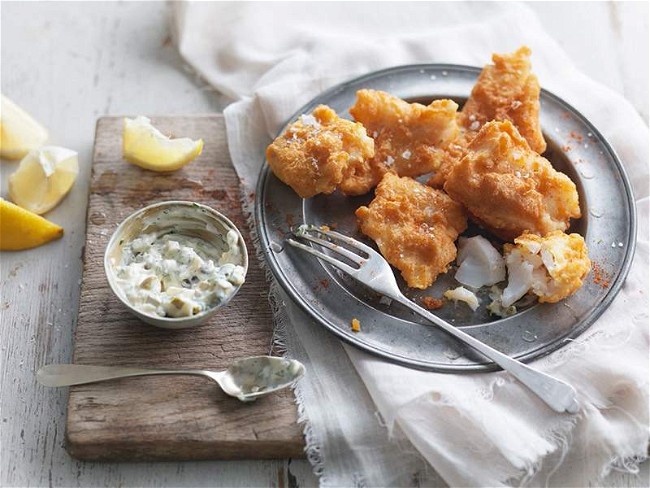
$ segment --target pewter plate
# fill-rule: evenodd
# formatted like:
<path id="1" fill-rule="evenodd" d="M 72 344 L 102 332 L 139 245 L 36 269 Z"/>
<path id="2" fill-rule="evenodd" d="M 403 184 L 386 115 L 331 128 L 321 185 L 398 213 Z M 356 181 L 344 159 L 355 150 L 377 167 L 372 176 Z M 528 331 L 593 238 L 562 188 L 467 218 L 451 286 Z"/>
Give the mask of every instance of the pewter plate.
<path id="1" fill-rule="evenodd" d="M 481 293 L 482 305 L 475 313 L 464 305 L 447 304 L 434 313 L 491 346 L 526 363 L 556 350 L 583 332 L 604 312 L 620 289 L 629 269 L 635 247 L 636 225 L 634 201 L 629 181 L 617 156 L 595 127 L 567 103 L 542 89 L 540 120 L 548 148 L 544 155 L 559 170 L 567 174 L 577 184 L 583 217 L 573 222 L 570 231 L 584 235 L 595 268 L 575 295 L 557 304 L 519 303 L 517 315 L 497 321 L 486 312 L 487 292 Z M 372 199 L 372 193 L 362 197 L 346 197 L 337 192 L 303 200 L 273 175 L 265 164 L 260 174 L 256 196 L 256 218 L 260 240 L 268 263 L 277 280 L 292 299 L 321 325 L 343 340 L 363 350 L 410 367 L 441 372 L 482 371 L 496 369 L 495 365 L 396 303 L 390 303 L 337 270 L 311 256 L 282 243 L 293 225 L 302 223 L 336 225 L 338 231 L 368 242 L 358 231 L 354 210 Z M 383 90 L 407 100 L 427 103 L 436 98 L 452 98 L 462 106 L 480 73 L 478 68 L 454 65 L 412 65 L 378 71 L 337 86 L 323 93 L 298 111 L 291 120 L 321 104 L 327 104 L 343 117 L 349 118 L 348 108 L 354 104 L 356 90 L 363 88 Z M 408 289 L 396 272 L 403 292 L 418 303 L 424 295 L 440 297 L 445 290 L 457 286 L 453 268 L 426 291 Z M 361 321 L 361 332 L 353 333 L 349 325 L 354 317 Z M 465 235 L 479 234 L 481 229 L 469 228 Z"/>

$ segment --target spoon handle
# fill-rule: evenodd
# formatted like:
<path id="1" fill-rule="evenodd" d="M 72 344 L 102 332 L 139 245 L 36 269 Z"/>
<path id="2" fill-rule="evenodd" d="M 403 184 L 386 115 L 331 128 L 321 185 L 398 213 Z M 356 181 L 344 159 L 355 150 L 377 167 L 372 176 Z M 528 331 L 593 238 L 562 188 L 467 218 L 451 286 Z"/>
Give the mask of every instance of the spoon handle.
<path id="1" fill-rule="evenodd" d="M 110 380 L 120 378 L 151 375 L 159 375 L 180 374 L 206 376 L 204 371 L 198 370 L 165 370 L 125 367 L 99 366 L 68 364 L 53 364 L 45 366 L 38 370 L 36 377 L 38 382 L 44 386 L 53 387 L 69 386 Z"/>

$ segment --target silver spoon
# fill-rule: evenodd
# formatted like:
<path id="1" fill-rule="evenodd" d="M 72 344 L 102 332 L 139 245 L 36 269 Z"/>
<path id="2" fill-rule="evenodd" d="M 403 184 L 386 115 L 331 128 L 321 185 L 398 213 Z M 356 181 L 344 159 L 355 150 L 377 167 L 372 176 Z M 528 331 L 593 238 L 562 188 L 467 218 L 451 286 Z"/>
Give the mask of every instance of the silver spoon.
<path id="1" fill-rule="evenodd" d="M 39 383 L 45 386 L 54 387 L 77 385 L 129 377 L 152 375 L 192 375 L 208 377 L 217 383 L 225 393 L 242 401 L 253 401 L 258 397 L 287 387 L 302 377 L 305 371 L 304 365 L 298 361 L 278 357 L 264 356 L 257 356 L 237 360 L 224 371 L 146 369 L 142 368 L 82 365 L 72 364 L 57 364 L 47 365 L 38 370 L 36 376 Z"/>

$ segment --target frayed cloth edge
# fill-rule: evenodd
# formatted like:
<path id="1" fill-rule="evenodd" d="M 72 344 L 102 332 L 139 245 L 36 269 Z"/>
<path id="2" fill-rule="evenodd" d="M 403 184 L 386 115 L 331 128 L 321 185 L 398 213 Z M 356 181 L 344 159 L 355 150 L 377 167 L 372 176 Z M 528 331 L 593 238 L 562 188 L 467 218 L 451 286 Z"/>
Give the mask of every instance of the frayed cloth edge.
<path id="1" fill-rule="evenodd" d="M 273 330 L 271 343 L 269 347 L 269 352 L 278 354 L 284 357 L 289 357 L 289 352 L 287 348 L 287 325 L 288 317 L 281 305 L 282 301 L 277 284 L 270 269 L 268 268 L 261 245 L 254 212 L 254 201 L 244 187 L 241 191 L 241 205 L 253 245 L 257 264 L 263 269 L 266 281 L 270 284 L 268 298 L 273 318 Z M 325 465 L 321 453 L 322 440 L 315 432 L 306 413 L 303 391 L 299 381 L 292 388 L 295 398 L 298 414 L 297 422 L 303 427 L 303 433 L 305 441 L 305 452 L 307 459 L 311 465 L 314 475 L 318 477 L 321 484 L 326 484 Z"/>

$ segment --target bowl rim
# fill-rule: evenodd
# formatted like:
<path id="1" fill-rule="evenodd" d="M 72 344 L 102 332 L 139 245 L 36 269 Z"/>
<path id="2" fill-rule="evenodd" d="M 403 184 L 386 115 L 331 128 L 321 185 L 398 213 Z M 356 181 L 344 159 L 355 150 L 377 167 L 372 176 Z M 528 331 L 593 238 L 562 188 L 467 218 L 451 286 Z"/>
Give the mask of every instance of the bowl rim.
<path id="1" fill-rule="evenodd" d="M 125 299 L 118 291 L 117 285 L 114 281 L 115 277 L 109 255 L 121 233 L 128 224 L 147 211 L 161 207 L 181 206 L 196 209 L 204 209 L 213 216 L 225 222 L 230 228 L 235 230 L 239 238 L 239 242 L 242 248 L 244 275 L 244 279 L 248 271 L 249 263 L 247 246 L 239 228 L 225 215 L 209 206 L 201 203 L 184 200 L 168 200 L 151 204 L 141 208 L 130 214 L 119 223 L 110 238 L 104 251 L 104 267 L 105 275 L 112 293 L 135 315 L 146 323 L 159 327 L 171 329 L 178 328 L 188 328 L 201 325 L 206 318 L 221 308 L 227 305 L 232 298 L 238 293 L 244 283 L 236 287 L 232 294 L 219 304 L 203 311 L 198 314 L 186 317 L 164 317 L 147 314 L 136 308 Z"/>

